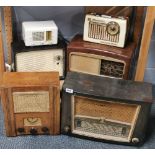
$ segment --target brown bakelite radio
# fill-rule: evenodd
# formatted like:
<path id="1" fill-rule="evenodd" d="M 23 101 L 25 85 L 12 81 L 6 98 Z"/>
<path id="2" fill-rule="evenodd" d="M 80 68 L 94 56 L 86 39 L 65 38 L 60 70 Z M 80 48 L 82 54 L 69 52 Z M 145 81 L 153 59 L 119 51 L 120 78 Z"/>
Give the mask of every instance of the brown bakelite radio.
<path id="1" fill-rule="evenodd" d="M 147 83 L 130 81 L 119 79 L 112 78 L 102 77 L 74 72 L 68 72 L 65 82 L 63 86 L 62 110 L 61 123 L 61 131 L 63 134 L 96 140 L 113 142 L 114 143 L 121 143 L 135 145 L 141 144 L 144 142 L 146 127 L 152 101 L 152 85 Z"/>
<path id="2" fill-rule="evenodd" d="M 33 73 L 27 72 L 12 72 L 10 73 L 6 72 L 3 74 L 3 78 L 1 82 L 1 95 L 5 121 L 6 135 L 9 136 L 27 135 L 30 134 L 34 135 L 39 134 L 50 134 L 52 135 L 59 134 L 60 122 L 60 95 L 59 76 L 58 72 L 46 72 L 42 73 L 34 72 Z"/>
<path id="3" fill-rule="evenodd" d="M 124 48 L 111 47 L 111 46 L 104 45 L 83 41 L 83 39 L 82 35 L 76 35 L 70 43 L 67 48 L 67 52 L 68 60 L 67 58 L 68 64 L 67 63 L 68 71 L 72 71 L 90 74 L 101 76 L 114 77 L 114 78 L 129 79 L 129 78 L 132 74 L 133 70 L 130 69 L 134 63 L 135 59 L 134 60 L 135 43 L 131 42 Z"/>

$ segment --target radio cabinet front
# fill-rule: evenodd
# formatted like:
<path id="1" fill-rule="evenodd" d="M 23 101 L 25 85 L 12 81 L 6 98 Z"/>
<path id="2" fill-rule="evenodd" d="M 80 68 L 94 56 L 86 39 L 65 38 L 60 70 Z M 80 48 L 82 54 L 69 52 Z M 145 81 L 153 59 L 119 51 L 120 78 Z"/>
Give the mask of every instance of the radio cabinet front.
<path id="1" fill-rule="evenodd" d="M 58 71 L 59 73 L 60 79 L 64 79 L 65 75 L 65 70 L 66 50 L 66 45 L 64 41 L 59 39 L 59 41 L 57 45 L 42 46 L 36 47 L 26 47 L 22 41 L 18 42 L 13 42 L 12 45 L 14 57 L 14 70 L 17 72 L 41 72 L 54 71 Z"/>
<path id="2" fill-rule="evenodd" d="M 89 75 L 80 73 L 70 72 L 68 74 L 63 87 L 62 112 L 62 118 L 61 130 L 63 134 L 65 134 L 85 138 L 103 141 L 109 141 L 115 143 L 121 143 L 135 145 L 141 144 L 144 140 L 145 136 L 145 131 L 152 101 L 152 89 L 151 84 L 128 81 L 118 79 L 114 79 Z"/>
<path id="3" fill-rule="evenodd" d="M 26 135 L 30 134 L 34 135 L 39 134 L 50 134 L 52 135 L 59 134 L 60 120 L 60 105 L 59 96 L 60 98 L 59 78 L 58 73 L 43 73 L 45 74 L 39 73 L 15 73 L 11 72 L 13 73 L 4 74 L 3 82 L 2 95 L 2 103 L 5 117 L 6 135 L 9 136 Z M 13 78 L 11 81 L 8 79 Z M 26 78 L 28 79 L 21 79 Z M 14 80 L 19 80 L 17 81 Z"/>
<path id="4" fill-rule="evenodd" d="M 135 47 L 134 43 L 130 43 L 123 49 L 93 43 L 88 43 L 90 42 L 83 41 L 82 36 L 78 35 L 71 41 L 67 48 L 67 53 L 68 57 L 67 62 L 68 60 L 67 68 L 68 66 L 68 71 L 73 71 L 78 72 L 95 75 L 102 76 L 117 78 L 124 79 L 128 79 L 132 78 L 133 70 L 133 65 L 135 62 L 134 51 L 135 53 Z"/>

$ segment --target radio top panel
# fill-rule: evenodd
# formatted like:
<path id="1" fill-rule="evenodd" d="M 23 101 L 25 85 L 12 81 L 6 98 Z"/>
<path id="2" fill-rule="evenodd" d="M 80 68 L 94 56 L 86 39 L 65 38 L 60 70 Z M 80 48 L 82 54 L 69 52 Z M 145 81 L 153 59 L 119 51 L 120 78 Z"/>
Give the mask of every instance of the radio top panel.
<path id="1" fill-rule="evenodd" d="M 103 50 L 104 51 L 104 55 L 108 56 L 115 55 L 115 58 L 118 58 L 126 60 L 132 59 L 131 58 L 133 54 L 134 49 L 135 51 L 135 43 L 133 42 L 128 43 L 126 47 L 125 48 L 121 48 L 109 46 L 101 44 L 94 43 L 83 41 L 83 36 L 81 35 L 76 35 L 72 40 L 70 44 L 67 47 L 68 51 L 75 52 L 82 52 L 86 53 L 97 54 L 102 55 Z"/>
<path id="2" fill-rule="evenodd" d="M 77 93 L 81 93 L 86 95 L 87 96 L 88 94 L 95 97 L 101 97 L 107 100 L 111 100 L 116 99 L 124 101 L 130 101 L 134 103 L 136 102 L 141 104 L 142 103 L 152 103 L 152 84 L 147 83 L 143 82 L 138 82 L 126 80 L 109 78 L 91 75 L 73 72 L 68 72 L 66 79 L 63 86 L 63 90 L 67 92 L 72 94 Z"/>
<path id="3" fill-rule="evenodd" d="M 45 73 L 39 72 L 10 72 L 6 72 L 3 74 L 3 78 L 0 82 L 0 88 L 17 87 L 35 86 L 46 86 L 51 85 L 57 87 L 59 87 L 60 83 L 59 82 L 59 73 L 57 72 L 43 72 Z"/>

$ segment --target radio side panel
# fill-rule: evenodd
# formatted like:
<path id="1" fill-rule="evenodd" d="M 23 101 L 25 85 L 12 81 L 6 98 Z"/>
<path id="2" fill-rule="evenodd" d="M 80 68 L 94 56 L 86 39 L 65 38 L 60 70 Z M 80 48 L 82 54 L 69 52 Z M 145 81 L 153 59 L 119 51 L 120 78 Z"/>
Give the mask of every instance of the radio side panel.
<path id="1" fill-rule="evenodd" d="M 12 92 L 11 88 L 7 89 L 8 88 L 2 88 L 1 91 L 1 100 L 4 116 L 4 125 L 5 123 L 6 136 L 16 136 L 15 127 L 14 112 L 13 108 L 14 110 L 12 99 Z"/>

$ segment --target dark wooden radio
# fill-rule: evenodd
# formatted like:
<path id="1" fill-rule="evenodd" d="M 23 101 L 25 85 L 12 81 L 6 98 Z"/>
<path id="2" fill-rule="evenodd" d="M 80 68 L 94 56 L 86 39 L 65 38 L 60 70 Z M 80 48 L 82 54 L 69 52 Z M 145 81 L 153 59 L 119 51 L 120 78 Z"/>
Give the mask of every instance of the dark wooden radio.
<path id="1" fill-rule="evenodd" d="M 32 72 L 5 72 L 2 78 L 0 83 L 2 103 L 3 110 L 4 114 L 6 133 L 7 136 L 14 136 L 32 134 L 32 135 L 37 134 L 50 134 L 52 135 L 59 134 L 60 130 L 60 91 L 59 76 L 58 72 L 46 72 L 42 73 L 36 72 L 30 73 Z"/>
<path id="2" fill-rule="evenodd" d="M 63 86 L 62 110 L 61 123 L 61 132 L 68 135 L 77 137 L 103 141 L 107 141 L 115 143 L 121 143 L 134 145 L 143 144 L 145 137 L 145 133 L 151 105 L 152 101 L 152 85 L 147 83 L 130 81 L 126 80 L 111 78 L 102 77 L 86 74 L 74 72 L 68 72 L 65 82 Z"/>
<path id="3" fill-rule="evenodd" d="M 103 45 L 95 43 L 92 43 L 84 41 L 82 35 L 76 35 L 70 43 L 67 48 L 67 70 L 69 71 L 73 71 L 90 74 L 101 76 L 115 77 L 116 78 L 127 79 L 131 78 L 133 73 L 132 64 L 134 64 L 135 60 L 134 56 L 135 48 L 136 48 L 135 43 L 131 42 L 128 43 L 125 48 L 111 47 L 112 46 Z"/>

